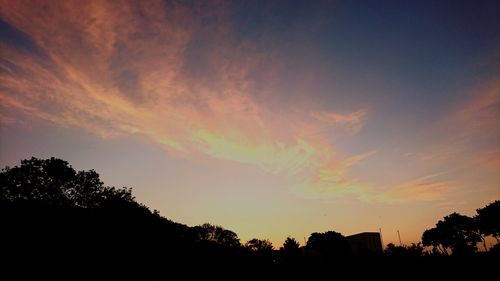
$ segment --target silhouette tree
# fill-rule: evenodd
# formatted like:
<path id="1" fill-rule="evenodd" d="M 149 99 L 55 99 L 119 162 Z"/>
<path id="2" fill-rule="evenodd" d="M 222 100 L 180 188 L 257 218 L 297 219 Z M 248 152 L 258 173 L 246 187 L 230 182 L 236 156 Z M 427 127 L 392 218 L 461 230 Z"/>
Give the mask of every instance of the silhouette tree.
<path id="1" fill-rule="evenodd" d="M 293 253 L 300 252 L 299 246 L 301 245 L 292 237 L 287 237 L 283 245 L 283 251 Z"/>
<path id="2" fill-rule="evenodd" d="M 453 255 L 469 255 L 477 251 L 477 247 L 476 244 L 482 240 L 477 229 L 474 219 L 457 213 L 453 213 L 445 217 L 437 223 L 435 228 L 427 230 L 423 233 L 422 240 L 424 246 L 430 246 L 437 247 L 441 246 L 441 251 L 444 253 L 448 253 L 447 249 L 452 249 Z"/>
<path id="3" fill-rule="evenodd" d="M 227 230 L 220 226 L 216 226 L 208 223 L 203 224 L 203 225 L 195 227 L 195 228 L 198 233 L 198 240 L 211 241 L 217 244 L 227 247 L 241 247 L 240 241 L 236 233 L 229 230 Z"/>
<path id="4" fill-rule="evenodd" d="M 328 231 L 324 233 L 312 233 L 307 241 L 306 248 L 321 254 L 324 258 L 332 258 L 345 257 L 351 255 L 351 248 L 349 243 L 347 239 L 341 234 L 337 232 L 333 231 Z"/>
<path id="5" fill-rule="evenodd" d="M 269 240 L 265 239 L 257 239 L 255 238 L 250 240 L 245 243 L 245 249 L 249 252 L 252 262 L 259 264 L 273 264 L 275 260 L 274 255 L 274 249 L 272 244 Z"/>
<path id="6" fill-rule="evenodd" d="M 480 209 L 477 209 L 477 215 L 475 218 L 478 224 L 478 227 L 482 235 L 488 236 L 491 235 L 497 240 L 497 243 L 500 243 L 500 201 L 497 200 Z M 483 243 L 485 244 L 484 236 L 483 239 Z"/>
<path id="7" fill-rule="evenodd" d="M 441 243 L 443 238 L 442 237 L 443 235 L 439 229 L 435 228 L 430 228 L 432 229 L 425 230 L 422 236 L 422 242 L 424 246 L 432 246 L 433 248 L 433 252 L 439 252 L 445 255 L 449 255 L 448 251 L 449 247 L 447 243 L 443 244 Z"/>
<path id="8" fill-rule="evenodd" d="M 188 255 L 194 240 L 188 227 L 168 220 L 150 211 L 147 207 L 136 202 L 130 189 L 105 186 L 95 171 L 75 171 L 66 161 L 54 158 L 46 159 L 31 158 L 22 161 L 20 166 L 3 168 L 0 174 L 0 222 L 2 230 L 2 254 L 10 257 L 12 261 L 23 261 L 27 262 L 27 258 L 41 264 L 46 261 L 47 268 L 53 268 L 54 264 L 64 267 L 80 267 L 88 272 L 107 270 L 116 274 L 126 272 L 123 264 L 134 264 L 138 271 L 154 273 L 159 266 L 167 261 L 178 261 L 182 255 Z M 47 259 L 44 254 L 49 252 L 52 258 Z"/>
<path id="9" fill-rule="evenodd" d="M 30 201 L 34 200 L 61 205 L 68 203 L 62 187 L 68 186 L 70 182 L 74 180 L 76 173 L 65 161 L 53 158 L 46 160 L 32 158 L 29 160 L 22 160 L 20 167 L 5 167 L 0 174 L 0 187 L 1 185 L 0 201 L 6 201 L 10 202 L 21 201 Z"/>
<path id="10" fill-rule="evenodd" d="M 263 240 L 254 238 L 250 240 L 245 243 L 245 247 L 255 252 L 264 253 L 272 252 L 273 250 L 273 246 L 271 242 L 269 240 L 265 239 Z"/>
<path id="11" fill-rule="evenodd" d="M 299 247 L 300 246 L 298 242 L 293 238 L 288 236 L 284 243 L 282 248 L 280 248 L 280 256 L 285 263 L 296 263 L 300 257 L 301 255 L 301 251 Z"/>
<path id="12" fill-rule="evenodd" d="M 22 160 L 21 165 L 13 168 L 7 167 L 3 169 L 0 174 L 0 202 L 27 202 L 34 201 L 55 206 L 71 206 L 85 208 L 92 208 L 109 204 L 116 204 L 117 202 L 130 203 L 135 203 L 130 189 L 104 186 L 103 182 L 99 178 L 99 174 L 93 170 L 87 171 L 76 171 L 65 161 L 60 159 L 52 158 L 45 160 L 34 158 L 27 160 Z"/>

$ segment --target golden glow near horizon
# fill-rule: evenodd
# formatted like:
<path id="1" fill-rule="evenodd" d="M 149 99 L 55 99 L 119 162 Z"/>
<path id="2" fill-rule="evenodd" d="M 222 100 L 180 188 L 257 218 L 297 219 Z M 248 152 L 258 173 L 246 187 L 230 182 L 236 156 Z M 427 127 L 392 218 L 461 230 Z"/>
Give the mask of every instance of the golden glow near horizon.
<path id="1" fill-rule="evenodd" d="M 188 5 L 171 3 L 166 8 L 163 1 L 120 2 L 106 1 L 14 1 L 2 0 L 2 21 L 18 34 L 15 42 L 1 40 L 0 104 L 0 121 L 3 127 L 23 129 L 32 119 L 63 128 L 76 128 L 99 137 L 103 142 L 137 136 L 167 151 L 169 161 L 191 161 L 195 163 L 237 163 L 230 169 L 241 169 L 243 178 L 260 183 L 254 189 L 269 189 L 274 204 L 263 205 L 269 216 L 282 222 L 275 227 L 257 210 L 246 209 L 255 198 L 229 198 L 232 186 L 216 187 L 226 190 L 209 217 L 197 207 L 187 208 L 190 202 L 180 202 L 175 218 L 188 223 L 210 220 L 235 230 L 244 239 L 263 233 L 277 243 L 289 234 L 301 236 L 311 232 L 337 228 L 344 231 L 377 230 L 381 223 L 358 216 L 350 222 L 335 215 L 310 219 L 316 213 L 344 210 L 353 214 L 370 204 L 375 212 L 386 215 L 400 208 L 429 208 L 424 217 L 416 218 L 418 227 L 431 226 L 435 218 L 449 210 L 449 205 L 468 212 L 499 196 L 499 122 L 498 107 L 500 95 L 498 78 L 489 78 L 464 91 L 463 98 L 433 117 L 431 122 L 414 130 L 405 124 L 404 108 L 386 111 L 369 97 L 383 91 L 383 83 L 368 84 L 356 90 L 367 94 L 343 107 L 343 88 L 334 83 L 326 89 L 311 82 L 325 66 L 316 58 L 287 57 L 278 50 L 263 48 L 262 42 L 238 37 L 235 25 L 230 19 L 231 4 L 212 3 Z M 384 222 L 394 228 L 407 226 L 413 240 L 419 240 L 419 229 L 401 221 L 401 216 L 395 214 Z M 196 181 L 210 189 L 222 183 L 201 178 Z M 162 200 L 144 195 L 158 209 L 162 210 Z M 257 227 L 246 227 L 233 216 L 244 214 L 247 223 Z M 145 182 L 135 190 L 141 196 L 141 189 L 150 184 L 159 188 L 161 183 Z M 298 218 L 297 225 L 287 219 L 285 212 Z M 300 74 L 301 82 L 295 84 L 293 70 Z M 240 204 L 240 211 L 232 213 L 229 209 Z M 286 83 L 296 86 L 292 92 Z M 476 189 L 471 197 L 468 189 Z M 310 208 L 302 214 L 298 210 Z"/>

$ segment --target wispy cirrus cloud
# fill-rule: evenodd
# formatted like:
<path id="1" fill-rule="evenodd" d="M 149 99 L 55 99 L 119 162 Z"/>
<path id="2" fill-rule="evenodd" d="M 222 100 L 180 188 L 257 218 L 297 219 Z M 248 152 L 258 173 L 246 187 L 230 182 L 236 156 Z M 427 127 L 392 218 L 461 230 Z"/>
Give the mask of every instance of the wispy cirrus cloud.
<path id="1" fill-rule="evenodd" d="M 279 108 L 290 109 L 276 112 L 276 106 L 261 102 L 259 90 L 280 80 L 281 65 L 273 51 L 263 51 L 254 43 L 235 37 L 228 16 L 232 12 L 228 4 L 217 2 L 189 4 L 159 1 L 2 1 L 1 17 L 12 33 L 18 34 L 15 41 L 1 41 L 2 56 L 0 78 L 1 123 L 6 124 L 20 118 L 38 118 L 66 127 L 80 128 L 106 138 L 134 134 L 142 135 L 162 146 L 167 152 L 189 158 L 210 157 L 256 166 L 267 172 L 287 176 L 301 189 L 300 193 L 315 197 L 352 195 L 363 200 L 379 200 L 434 199 L 444 189 L 442 185 L 415 180 L 388 191 L 378 191 L 352 177 L 350 170 L 375 155 L 375 151 L 348 156 L 339 154 L 332 137 L 339 135 L 353 136 L 361 130 L 367 121 L 368 112 L 363 108 L 349 112 L 336 112 L 325 109 L 321 104 L 313 102 L 298 105 L 278 104 Z"/>
<path id="2" fill-rule="evenodd" d="M 497 148 L 487 149 L 486 149 L 477 153 L 475 158 L 474 156 L 473 160 L 474 164 L 478 165 L 481 167 L 488 169 L 492 171 L 497 172 L 500 170 L 500 146 L 495 147 Z"/>
<path id="3" fill-rule="evenodd" d="M 500 134 L 500 82 L 497 77 L 480 85 L 471 91 L 468 99 L 452 111 L 446 117 L 439 121 L 437 125 L 439 128 L 448 127 L 448 129 L 453 129 L 458 130 L 463 137 L 479 137 L 484 138 L 495 137 Z"/>
<path id="4" fill-rule="evenodd" d="M 298 193 L 306 191 L 304 196 L 312 198 L 327 198 L 349 196 L 365 202 L 370 202 L 388 204 L 397 204 L 406 203 L 412 201 L 441 201 L 446 200 L 447 196 L 453 189 L 453 183 L 447 180 L 441 178 L 448 173 L 444 172 L 435 173 L 410 179 L 394 185 L 381 187 L 376 187 L 366 182 L 353 178 L 350 174 L 350 168 L 361 164 L 377 154 L 377 150 L 347 158 L 337 163 L 332 163 L 324 166 L 317 170 L 315 175 L 304 180 L 298 188 Z M 315 192 L 308 192 L 311 190 Z"/>
<path id="5" fill-rule="evenodd" d="M 353 195 L 354 197 L 363 199 L 363 198 L 373 191 L 365 184 L 351 177 L 349 174 L 350 169 L 355 166 L 360 164 L 378 152 L 376 151 L 369 152 L 349 157 L 338 161 L 326 163 L 315 170 L 312 176 L 305 178 L 301 185 L 308 187 L 310 189 L 303 188 L 302 192 L 306 190 L 309 194 L 305 196 L 316 198 L 317 197 L 335 197 L 349 195 Z"/>
<path id="6" fill-rule="evenodd" d="M 402 203 L 410 201 L 431 201 L 444 199 L 446 194 L 450 192 L 453 188 L 453 185 L 448 181 L 439 178 L 446 173 L 440 172 L 416 178 L 387 189 L 378 194 L 374 194 L 372 200 L 381 202 Z"/>
<path id="7" fill-rule="evenodd" d="M 347 114 L 341 114 L 334 112 L 311 112 L 310 116 L 318 121 L 329 125 L 336 126 L 341 125 L 346 129 L 353 133 L 357 132 L 362 128 L 367 112 L 366 110 L 360 110 Z"/>
<path id="8" fill-rule="evenodd" d="M 425 170 L 429 171 L 442 169 L 446 169 L 447 175 L 431 172 L 430 176 L 419 178 L 400 184 L 377 195 L 378 199 L 397 202 L 406 202 L 408 198 L 423 200 L 435 200 L 442 199 L 441 202 L 448 202 L 455 192 L 473 194 L 492 192 L 488 189 L 498 189 L 498 179 L 497 172 L 500 167 L 500 154 L 498 138 L 500 134 L 500 84 L 497 78 L 483 81 L 473 88 L 467 91 L 465 99 L 452 108 L 433 124 L 424 130 L 419 136 L 426 144 L 410 154 L 403 154 L 419 170 Z M 449 202 L 457 202 L 456 198 Z"/>
<path id="9" fill-rule="evenodd" d="M 2 19 L 25 39 L 21 42 L 2 42 L 3 53 L 0 97 L 2 105 L 31 117 L 39 118 L 64 126 L 81 128 L 104 137 L 132 134 L 144 135 L 163 146 L 166 151 L 192 157 L 203 155 L 257 166 L 269 172 L 290 175 L 310 173 L 334 158 L 335 148 L 325 133 L 311 136 L 307 133 L 336 125 L 331 131 L 343 126 L 354 128 L 363 123 L 365 112 L 342 114 L 320 110 L 320 106 L 309 106 L 300 110 L 313 114 L 276 113 L 254 98 L 256 83 L 267 83 L 253 79 L 252 73 L 277 70 L 271 54 L 256 51 L 252 43 L 235 39 L 226 20 L 227 7 L 220 3 L 197 4 L 193 7 L 160 1 L 135 2 L 71 1 L 30 2 L 16 1 L 3 1 Z M 192 50 L 198 40 L 203 40 L 203 49 Z M 17 45 L 30 45 L 30 51 L 26 52 Z M 205 9 L 204 5 L 217 5 L 216 9 Z"/>
<path id="10" fill-rule="evenodd" d="M 433 144 L 428 147 L 426 151 L 416 154 L 419 159 L 426 163 L 438 163 L 442 164 L 459 163 L 464 163 L 468 165 L 485 167 L 498 164 L 497 160 L 500 156 L 498 153 L 500 146 L 498 140 L 500 133 L 500 83 L 497 77 L 488 81 L 482 83 L 470 91 L 466 99 L 434 124 L 429 131 L 436 140 Z"/>

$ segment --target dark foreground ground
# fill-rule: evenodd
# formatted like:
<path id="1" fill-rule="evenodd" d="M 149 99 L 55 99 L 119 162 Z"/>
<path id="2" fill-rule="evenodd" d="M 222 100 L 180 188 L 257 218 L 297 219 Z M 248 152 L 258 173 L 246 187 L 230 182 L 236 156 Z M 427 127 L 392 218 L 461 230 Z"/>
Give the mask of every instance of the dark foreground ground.
<path id="1" fill-rule="evenodd" d="M 174 260 L 164 260 L 155 264 L 145 264 L 135 260 L 109 259 L 93 256 L 65 256 L 54 257 L 52 253 L 25 253 L 12 256 L 3 256 L 9 260 L 4 261 L 2 267 L 2 280 L 190 280 L 194 279 L 219 280 L 265 280 L 269 279 L 286 280 L 343 280 L 363 278 L 369 278 L 374 280 L 385 279 L 410 280 L 428 279 L 459 280 L 480 280 L 488 278 L 497 280 L 499 259 L 483 258 L 419 258 L 415 259 L 375 258 L 352 258 L 337 260 L 306 262 L 294 265 L 274 264 L 265 264 L 248 261 L 231 261 L 208 257 L 202 261 L 197 258 L 181 258 Z"/>
<path id="2" fill-rule="evenodd" d="M 231 280 L 250 279 L 254 280 L 269 279 L 310 279 L 342 280 L 360 277 L 376 279 L 381 278 L 392 278 L 402 280 L 420 278 L 468 279 L 479 280 L 488 276 L 498 276 L 499 258 L 494 256 L 478 255 L 469 257 L 431 256 L 409 258 L 380 256 L 364 257 L 340 257 L 334 258 L 301 256 L 285 259 L 277 251 L 265 254 L 252 252 L 242 247 L 226 247 L 212 243 L 194 240 L 190 235 L 190 228 L 160 218 L 156 218 L 147 213 L 144 217 L 136 210 L 132 213 L 115 206 L 111 209 L 84 210 L 79 208 L 70 208 L 35 206 L 31 202 L 29 206 L 21 204 L 3 204 L 0 213 L 1 265 L 0 280 L 157 280 L 224 279 Z"/>

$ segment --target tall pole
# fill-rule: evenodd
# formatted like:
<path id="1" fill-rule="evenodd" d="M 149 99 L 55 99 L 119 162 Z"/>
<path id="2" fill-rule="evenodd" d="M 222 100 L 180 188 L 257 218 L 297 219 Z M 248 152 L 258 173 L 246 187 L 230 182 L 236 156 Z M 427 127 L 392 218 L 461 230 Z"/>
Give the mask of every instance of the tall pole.
<path id="1" fill-rule="evenodd" d="M 399 240 L 400 244 L 401 247 L 402 245 L 402 244 L 399 230 L 397 230 Z"/>
<path id="2" fill-rule="evenodd" d="M 384 250 L 384 246 L 385 248 L 383 241 L 382 235 L 381 228 L 379 228 L 379 233 L 382 246 L 382 250 Z"/>

